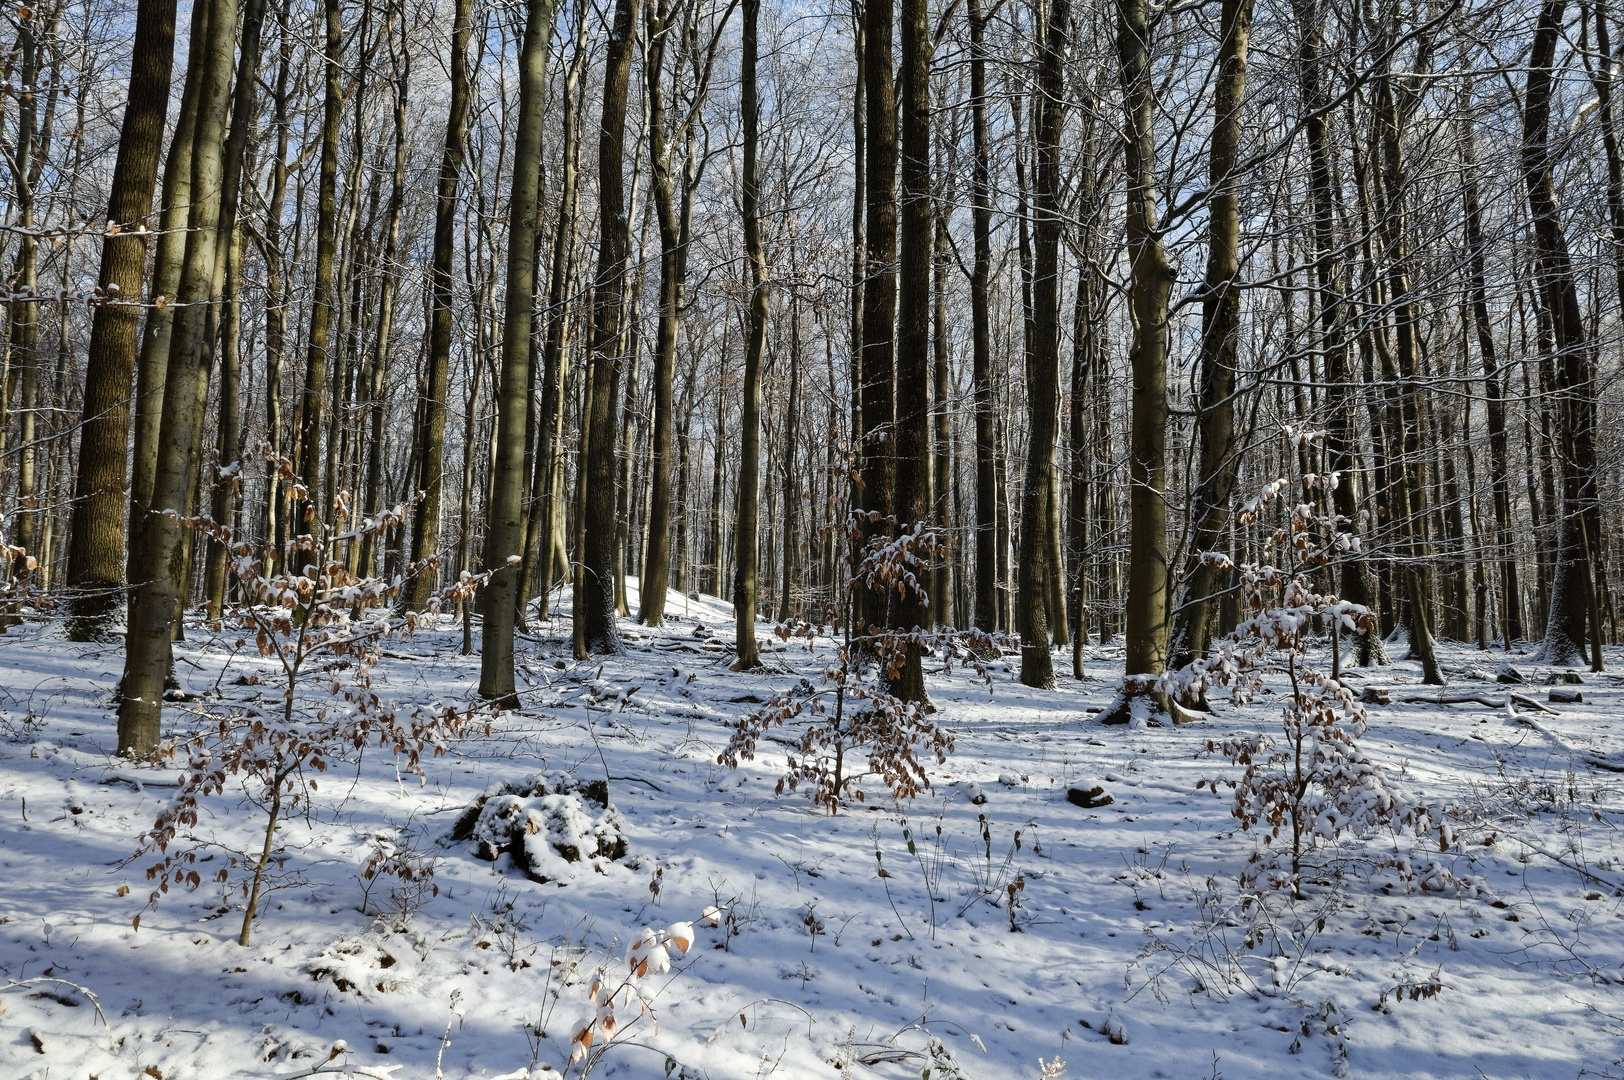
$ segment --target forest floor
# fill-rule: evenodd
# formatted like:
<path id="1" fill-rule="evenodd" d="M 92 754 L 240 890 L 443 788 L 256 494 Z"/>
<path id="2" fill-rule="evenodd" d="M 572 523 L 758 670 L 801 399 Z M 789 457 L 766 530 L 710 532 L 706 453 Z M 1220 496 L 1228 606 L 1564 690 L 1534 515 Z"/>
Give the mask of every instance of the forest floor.
<path id="1" fill-rule="evenodd" d="M 898 807 L 871 781 L 867 801 L 829 817 L 800 794 L 774 795 L 786 747 L 770 741 L 737 772 L 716 763 L 734 721 L 832 660 L 833 641 L 801 641 L 768 654 L 772 671 L 730 673 L 731 609 L 673 594 L 668 627 L 652 632 L 624 622 L 625 656 L 574 663 L 562 618 L 520 639 L 523 708 L 426 763 L 424 784 L 377 748 L 330 766 L 309 808 L 278 833 L 274 883 L 250 947 L 238 946 L 242 877 L 167 894 L 152 911 L 139 838 L 174 791 L 175 766 L 134 768 L 116 758 L 112 696 L 122 662 L 119 647 L 68 644 L 55 625 L 15 626 L 0 642 L 0 1077 L 63 1080 L 143 1076 L 171 1080 L 308 1075 L 494 1077 L 564 1067 L 598 967 L 621 979 L 627 945 L 646 927 L 696 921 L 697 946 L 647 985 L 653 1014 L 622 1026 L 593 1071 L 627 1077 L 904 1077 L 1035 1078 L 1057 1056 L 1075 1078 L 1624 1076 L 1624 773 L 1624 675 L 1583 673 L 1582 702 L 1511 715 L 1494 676 L 1505 655 L 1444 647 L 1450 693 L 1483 695 L 1490 703 L 1428 704 L 1414 663 L 1347 672 L 1350 686 L 1387 688 L 1393 704 L 1373 707 L 1361 746 L 1391 780 L 1455 812 L 1461 845 L 1432 856 L 1467 886 L 1442 889 L 1385 865 L 1410 853 L 1383 834 L 1317 852 L 1301 900 L 1276 892 L 1243 909 L 1236 880 L 1259 845 L 1201 781 L 1241 771 L 1201 751 L 1210 738 L 1280 727 L 1278 694 L 1175 728 L 1104 728 L 1092 715 L 1111 700 L 1121 649 L 1090 646 L 1082 682 L 1057 651 L 1057 691 L 1021 687 L 1014 658 L 994 666 L 990 688 L 965 671 L 930 676 L 929 693 L 958 744 L 924 796 Z M 575 864 L 566 878 L 542 884 L 447 837 L 456 816 L 489 786 L 545 770 L 609 776 L 630 849 L 623 860 Z M 195 624 L 176 653 L 179 682 L 194 699 L 166 715 L 178 733 L 275 697 L 268 662 Z M 480 669 L 449 620 L 385 651 L 373 683 L 382 697 L 467 702 Z M 265 813 L 231 784 L 206 802 L 189 839 L 211 870 L 260 845 Z M 434 893 L 361 876 L 379 833 L 432 861 Z M 1085 780 L 1100 783 L 1115 802 L 1087 810 L 1065 800 Z M 1513 654 L 1531 698 L 1546 703 L 1545 669 Z M 719 927 L 697 924 L 710 907 L 724 911 Z"/>

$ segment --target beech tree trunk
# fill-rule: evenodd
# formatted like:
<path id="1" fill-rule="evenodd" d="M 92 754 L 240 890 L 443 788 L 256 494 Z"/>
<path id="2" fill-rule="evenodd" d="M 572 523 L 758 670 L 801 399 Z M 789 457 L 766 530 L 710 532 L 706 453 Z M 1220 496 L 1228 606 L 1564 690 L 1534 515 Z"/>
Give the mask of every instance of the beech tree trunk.
<path id="1" fill-rule="evenodd" d="M 1050 616 L 1064 620 L 1064 606 L 1052 602 L 1061 569 L 1052 549 L 1050 511 L 1059 498 L 1054 467 L 1059 425 L 1060 278 L 1058 261 L 1061 224 L 1062 185 L 1059 156 L 1065 111 L 1065 75 L 1063 66 L 1069 32 L 1069 0 L 1052 0 L 1039 61 L 1039 111 L 1034 126 L 1032 322 L 1031 355 L 1027 370 L 1028 434 L 1021 517 L 1018 598 L 1022 646 L 1021 683 L 1049 689 L 1055 685 L 1050 638 Z"/>
<path id="2" fill-rule="evenodd" d="M 202 423 L 199 386 L 207 383 L 205 324 L 214 277 L 224 132 L 232 65 L 236 10 L 235 0 L 218 0 L 193 18 L 192 43 L 188 64 L 200 72 L 191 159 L 191 190 L 200 194 L 189 207 L 184 264 L 178 295 L 179 311 L 173 326 L 151 508 L 143 522 L 142 554 L 145 561 L 126 639 L 125 668 L 119 712 L 119 753 L 145 757 L 156 747 L 160 732 L 162 696 L 169 665 L 171 631 L 185 598 L 183 569 L 190 535 L 172 513 L 184 515 L 194 487 L 195 449 Z"/>
<path id="3" fill-rule="evenodd" d="M 411 544 L 412 558 L 420 563 L 437 555 L 443 499 L 444 444 L 453 326 L 452 287 L 457 199 L 467 134 L 470 92 L 467 53 L 471 32 L 472 0 L 455 0 L 451 37 L 450 68 L 450 99 L 437 186 L 430 280 L 428 346 L 424 375 L 422 439 L 414 487 L 421 496 L 413 511 Z M 427 603 L 434 579 L 422 569 L 408 580 L 402 594 L 402 607 L 418 611 Z"/>
<path id="4" fill-rule="evenodd" d="M 934 211 L 930 172 L 931 131 L 929 78 L 932 48 L 927 0 L 901 0 L 901 99 L 899 288 L 910 300 L 899 307 L 895 341 L 895 404 L 894 501 L 898 532 L 932 533 L 932 436 L 930 406 L 932 370 L 931 307 Z M 919 588 L 888 589 L 888 626 L 907 634 L 930 629 L 929 576 L 922 562 L 915 569 Z M 904 651 L 900 667 L 889 674 L 890 692 L 905 701 L 925 702 L 921 643 L 911 639 Z"/>
<path id="5" fill-rule="evenodd" d="M 1214 123 L 1209 153 L 1209 248 L 1203 297 L 1200 366 L 1201 384 L 1196 426 L 1200 448 L 1183 573 L 1172 614 L 1169 664 L 1179 668 L 1206 654 L 1216 613 L 1214 595 L 1226 581 L 1205 555 L 1219 548 L 1225 539 L 1237 468 L 1235 406 L 1240 320 L 1240 177 L 1236 172 L 1241 146 L 1241 113 L 1245 92 L 1253 0 L 1224 0 L 1221 16 L 1218 68 L 1214 97 Z"/>
<path id="6" fill-rule="evenodd" d="M 1166 529 L 1167 317 L 1172 275 L 1163 246 L 1159 218 L 1155 129 L 1155 94 L 1150 71 L 1150 0 L 1117 0 L 1118 26 L 1117 42 L 1124 98 L 1127 195 L 1126 231 L 1134 337 L 1129 357 L 1132 407 L 1129 465 L 1129 559 L 1126 610 L 1125 673 L 1132 679 L 1118 703 L 1101 718 L 1106 722 L 1125 722 L 1132 718 L 1135 698 L 1152 695 L 1150 681 L 1165 671 L 1169 630 L 1167 609 L 1168 549 Z"/>
<path id="7" fill-rule="evenodd" d="M 897 114 L 893 64 L 894 0 L 867 0 L 863 9 L 864 27 L 863 69 L 865 117 L 865 255 L 862 308 L 860 485 L 862 492 L 859 564 L 873 545 L 895 536 L 895 381 L 897 288 Z M 888 590 L 859 588 L 854 598 L 856 628 L 860 637 L 886 624 L 889 598 Z"/>
<path id="8" fill-rule="evenodd" d="M 967 0 L 967 15 L 970 26 L 971 54 L 970 66 L 973 157 L 971 190 L 974 258 L 970 279 L 973 365 L 972 378 L 975 429 L 976 507 L 972 625 L 987 631 L 999 629 L 998 554 L 998 493 L 990 320 L 991 235 L 990 148 L 987 113 L 985 18 L 980 0 Z"/>
<path id="9" fill-rule="evenodd" d="M 625 123 L 637 0 L 616 0 L 606 57 L 598 155 L 600 224 L 599 262 L 594 285 L 594 316 L 590 346 L 589 410 L 584 422 L 586 459 L 579 464 L 582 504 L 581 587 L 574 618 L 579 622 L 582 647 L 589 653 L 619 654 L 622 648 L 615 616 L 614 577 L 616 529 L 614 388 L 623 328 L 623 280 L 628 270 L 630 230 L 624 176 Z"/>
<path id="10" fill-rule="evenodd" d="M 1594 438 L 1596 371 L 1593 349 L 1587 340 L 1572 265 L 1556 199 L 1549 133 L 1555 46 L 1561 32 L 1565 0 L 1544 0 L 1530 56 L 1526 88 L 1521 163 L 1533 224 L 1537 256 L 1538 298 L 1551 327 L 1555 356 L 1555 382 L 1560 451 L 1563 457 L 1559 544 L 1554 566 L 1543 652 L 1544 663 L 1570 665 L 1583 653 L 1587 618 L 1591 625 L 1592 669 L 1601 670 L 1600 627 L 1591 568 L 1590 539 L 1599 536 Z"/>
<path id="11" fill-rule="evenodd" d="M 487 569 L 495 571 L 487 586 L 482 640 L 480 695 L 505 708 L 517 708 L 513 661 L 517 593 L 523 586 L 520 567 L 524 545 L 523 501 L 526 485 L 525 460 L 526 426 L 530 394 L 531 333 L 534 319 L 535 258 L 546 68 L 552 25 L 552 0 L 528 0 L 526 22 L 519 62 L 519 105 L 512 174 L 500 378 L 496 387 L 497 413 L 491 501 L 487 514 Z"/>
<path id="12" fill-rule="evenodd" d="M 67 629 L 70 640 L 88 641 L 105 634 L 118 607 L 119 591 L 125 580 L 125 497 L 133 379 L 139 327 L 139 307 L 155 186 L 169 100 L 175 33 L 176 0 L 140 0 L 137 7 L 131 70 L 116 162 L 109 194 L 108 219 L 121 230 L 104 241 L 98 285 L 105 299 L 94 311 L 87 355 L 78 465 L 68 551 L 66 583 L 74 593 Z"/>
<path id="13" fill-rule="evenodd" d="M 312 532 L 324 518 L 323 497 L 330 499 L 335 492 L 321 490 L 322 429 L 327 407 L 327 373 L 332 345 L 334 316 L 341 300 L 335 273 L 338 235 L 337 181 L 339 144 L 344 96 L 341 81 L 342 35 L 340 0 L 323 0 L 325 19 L 325 80 L 314 272 L 313 295 L 308 334 L 298 467 L 307 494 L 293 501 L 289 525 L 290 537 Z M 302 567 L 318 556 L 306 551 L 296 554 L 289 562 Z M 333 387 L 340 394 L 343 386 Z"/>
<path id="14" fill-rule="evenodd" d="M 760 124 L 757 65 L 759 0 L 744 0 L 741 54 L 741 102 L 743 137 L 741 192 L 744 242 L 752 286 L 744 370 L 738 490 L 736 500 L 734 556 L 736 566 L 733 594 L 736 654 L 732 670 L 750 670 L 760 665 L 755 634 L 758 564 L 761 433 L 761 371 L 769 310 L 767 269 L 760 225 L 759 132 Z"/>

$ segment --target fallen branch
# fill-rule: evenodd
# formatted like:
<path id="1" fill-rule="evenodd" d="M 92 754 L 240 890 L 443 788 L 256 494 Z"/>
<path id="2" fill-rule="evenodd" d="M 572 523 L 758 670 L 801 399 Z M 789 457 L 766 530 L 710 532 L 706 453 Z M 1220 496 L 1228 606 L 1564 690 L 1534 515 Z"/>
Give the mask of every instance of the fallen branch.
<path id="1" fill-rule="evenodd" d="M 1522 694 L 1513 692 L 1509 695 L 1511 701 L 1522 706 L 1551 715 L 1561 715 L 1560 713 Z"/>
<path id="2" fill-rule="evenodd" d="M 8 979 L 4 986 L 0 986 L 0 991 L 8 990 L 40 984 L 49 984 L 71 988 L 79 993 L 90 1002 L 98 1019 L 104 1028 L 108 1027 L 106 1017 L 100 1005 L 97 995 L 86 987 L 63 979 L 46 976 L 42 976 L 18 980 Z M 75 1004 L 68 1000 L 67 1004 Z"/>
<path id="3" fill-rule="evenodd" d="M 159 787 L 172 788 L 179 787 L 180 783 L 179 779 L 166 779 L 155 777 L 141 777 L 119 772 L 115 772 L 106 775 L 97 782 L 101 785 L 110 785 L 120 783 L 127 783 L 139 793 L 147 787 Z"/>
<path id="4" fill-rule="evenodd" d="M 1426 696 L 1412 696 L 1401 699 L 1404 703 L 1415 704 L 1455 705 L 1464 704 L 1478 704 L 1491 709 L 1502 709 L 1508 703 L 1504 700 L 1497 701 L 1481 694 L 1461 694 Z"/>
<path id="5" fill-rule="evenodd" d="M 1443 705 L 1478 704 L 1491 709 L 1502 709 L 1512 704 L 1553 715 L 1562 715 L 1556 711 L 1523 694 L 1512 692 L 1506 700 L 1496 700 L 1485 695 L 1468 693 L 1444 694 L 1429 696 L 1413 696 L 1400 699 L 1405 703 Z"/>
<path id="6" fill-rule="evenodd" d="M 608 778 L 612 781 L 635 782 L 647 785 L 655 791 L 663 793 L 663 789 L 649 780 L 637 777 L 625 776 L 611 776 Z"/>

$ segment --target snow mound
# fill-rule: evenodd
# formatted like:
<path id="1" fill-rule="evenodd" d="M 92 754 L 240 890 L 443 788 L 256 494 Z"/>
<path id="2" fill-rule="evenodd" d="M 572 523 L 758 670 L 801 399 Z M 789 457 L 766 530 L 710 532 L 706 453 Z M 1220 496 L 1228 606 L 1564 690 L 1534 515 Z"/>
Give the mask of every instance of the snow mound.
<path id="1" fill-rule="evenodd" d="M 329 976 L 338 990 L 365 997 L 397 990 L 411 981 L 416 973 L 418 956 L 412 942 L 399 935 L 367 934 L 357 938 L 342 940 L 322 950 L 307 966 L 308 972 L 318 980 Z"/>
<path id="2" fill-rule="evenodd" d="M 581 782 L 571 774 L 557 771 L 536 774 L 516 785 L 504 782 L 491 787 L 463 811 L 449 834 L 452 842 L 472 841 L 475 856 L 493 862 L 505 851 L 530 878 L 542 883 L 570 877 L 573 864 L 587 863 L 601 869 L 601 862 L 619 860 L 626 855 L 623 816 L 608 800 L 608 781 Z"/>

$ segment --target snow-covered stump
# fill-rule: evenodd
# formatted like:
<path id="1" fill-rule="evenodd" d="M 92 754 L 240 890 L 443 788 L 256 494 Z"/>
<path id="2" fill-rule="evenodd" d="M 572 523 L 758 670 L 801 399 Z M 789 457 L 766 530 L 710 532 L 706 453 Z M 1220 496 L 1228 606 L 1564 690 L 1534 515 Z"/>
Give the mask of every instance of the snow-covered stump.
<path id="1" fill-rule="evenodd" d="M 538 773 L 516 785 L 504 782 L 492 786 L 465 809 L 454 824 L 449 837 L 452 842 L 472 841 L 474 856 L 493 862 L 505 851 L 516 866 L 538 883 L 570 877 L 572 864 L 587 864 L 600 869 L 603 862 L 621 860 L 627 851 L 622 814 L 609 802 L 607 780 L 582 782 L 567 772 Z"/>

